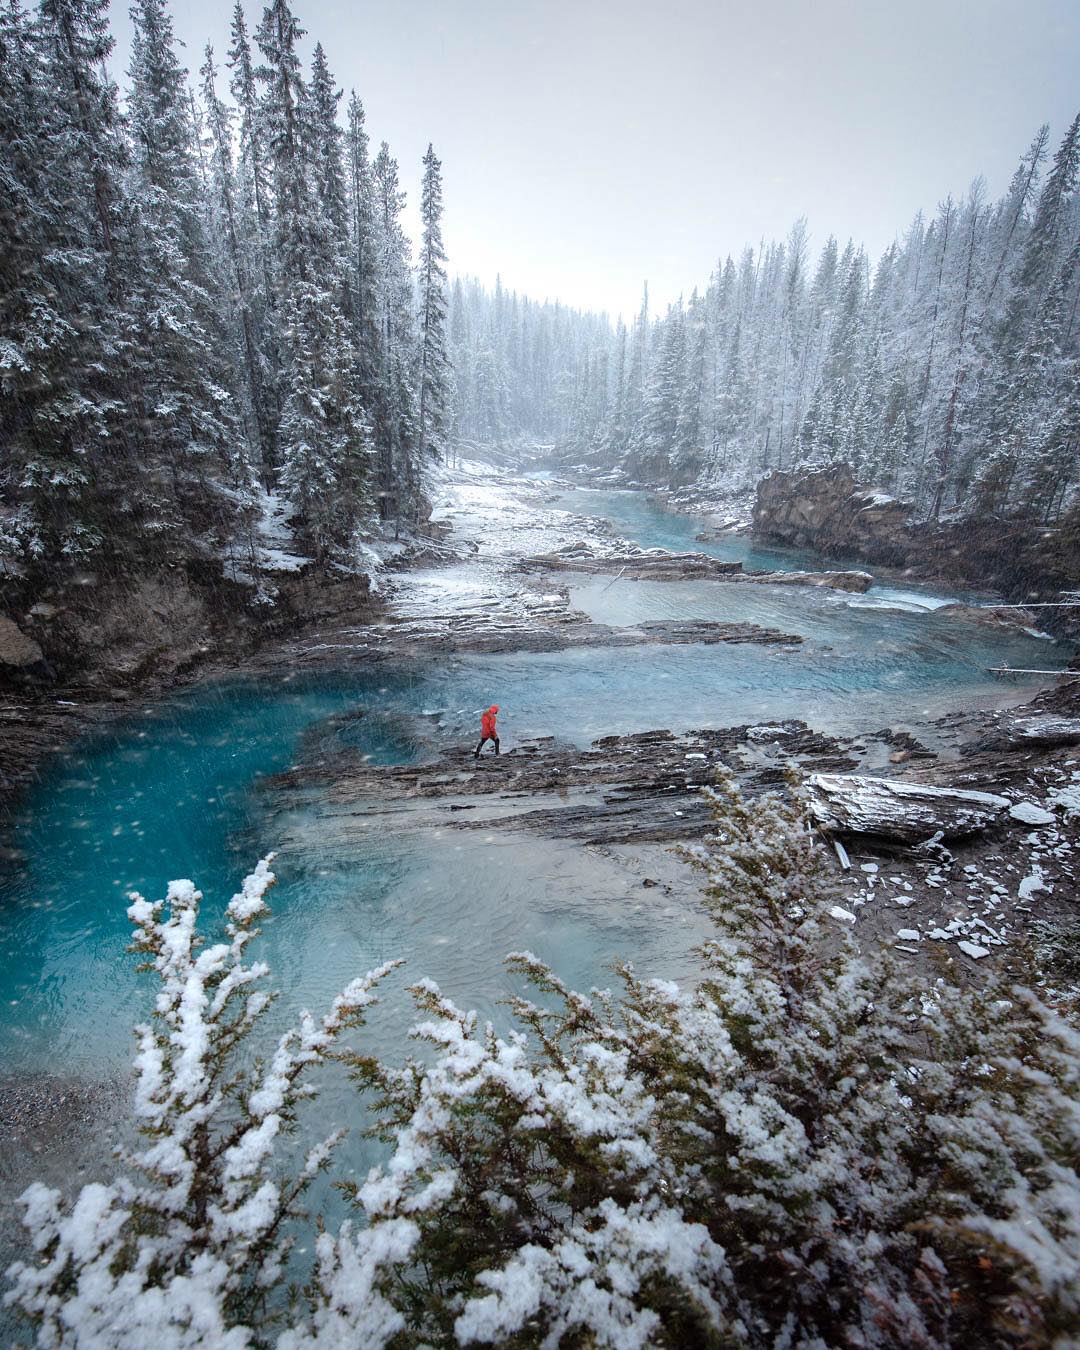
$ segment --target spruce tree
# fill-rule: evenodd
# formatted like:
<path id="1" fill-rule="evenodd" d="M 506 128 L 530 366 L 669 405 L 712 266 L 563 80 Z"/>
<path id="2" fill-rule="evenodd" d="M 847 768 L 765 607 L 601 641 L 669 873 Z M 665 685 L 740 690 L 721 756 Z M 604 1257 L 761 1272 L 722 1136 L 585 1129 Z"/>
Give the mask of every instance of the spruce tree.
<path id="1" fill-rule="evenodd" d="M 377 229 L 377 299 L 381 344 L 383 400 L 375 430 L 378 461 L 380 509 L 384 519 L 393 519 L 397 528 L 418 510 L 421 486 L 417 447 L 417 424 L 413 379 L 415 343 L 409 246 L 400 222 L 405 197 L 400 188 L 397 163 L 383 141 L 373 167 Z"/>
<path id="2" fill-rule="evenodd" d="M 226 544 L 236 528 L 236 498 L 215 490 L 220 481 L 246 489 L 244 466 L 249 462 L 236 393 L 238 373 L 215 296 L 219 288 L 209 266 L 210 258 L 200 207 L 200 185 L 184 70 L 176 57 L 171 19 L 162 0 L 139 0 L 132 10 L 133 26 L 129 105 L 133 152 L 128 198 L 132 219 L 133 256 L 128 272 L 128 332 L 137 387 L 139 430 L 144 463 L 154 467 L 137 483 L 137 506 L 149 538 L 160 537 L 165 548 L 182 535 Z"/>
<path id="3" fill-rule="evenodd" d="M 363 104 L 354 92 L 350 95 L 345 146 L 345 163 L 348 217 L 350 308 L 356 335 L 357 353 L 362 394 L 374 418 L 381 391 L 379 381 L 382 365 L 381 332 L 378 320 L 377 227 L 374 186 L 369 157 L 369 139 L 366 131 Z"/>
<path id="4" fill-rule="evenodd" d="M 319 564 L 350 551 L 357 526 L 364 515 L 370 491 L 371 430 L 361 394 L 352 329 L 342 308 L 346 293 L 343 227 L 344 198 L 339 143 L 325 120 L 336 99 L 324 60 L 319 64 L 319 101 L 314 100 L 302 77 L 297 44 L 303 32 L 285 0 L 276 0 L 266 9 L 256 38 L 265 60 L 257 73 L 267 87 L 264 105 L 273 168 L 276 269 L 282 284 L 281 321 L 284 397 L 280 421 L 281 485 L 296 510 L 299 534 Z"/>
<path id="5" fill-rule="evenodd" d="M 33 574 L 54 577 L 73 565 L 123 546 L 128 454 L 132 445 L 120 321 L 125 298 L 119 255 L 125 216 L 117 177 L 126 160 L 114 86 L 102 72 L 113 45 L 108 32 L 106 0 L 44 0 L 34 21 L 13 5 L 5 10 L 0 31 L 0 216 L 6 244 L 0 252 L 0 433 L 5 455 L 0 484 L 5 519 L 0 524 L 0 550 L 18 556 Z"/>
<path id="6" fill-rule="evenodd" d="M 438 458 L 445 456 L 451 380 L 447 340 L 446 256 L 441 227 L 443 207 L 441 165 L 429 143 L 424 159 L 421 198 L 422 236 L 418 271 L 419 293 L 418 449 L 421 457 L 428 455 Z"/>
<path id="7" fill-rule="evenodd" d="M 239 326 L 248 401 L 254 426 L 253 442 L 258 446 L 258 462 L 272 465 L 275 459 L 276 433 L 266 379 L 269 362 L 264 348 L 266 315 L 258 290 L 257 273 L 253 267 L 255 256 L 248 233 L 250 221 L 245 218 L 237 188 L 233 151 L 233 112 L 218 98 L 212 48 L 208 44 L 201 73 L 203 99 L 210 133 L 212 214 L 220 233 L 228 301 L 226 316 Z"/>

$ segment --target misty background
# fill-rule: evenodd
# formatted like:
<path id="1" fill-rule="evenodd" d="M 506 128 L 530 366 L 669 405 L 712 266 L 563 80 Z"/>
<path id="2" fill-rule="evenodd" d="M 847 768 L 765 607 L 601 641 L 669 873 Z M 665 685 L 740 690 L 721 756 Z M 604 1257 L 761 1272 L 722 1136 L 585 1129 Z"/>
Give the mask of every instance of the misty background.
<path id="1" fill-rule="evenodd" d="M 430 138 L 446 168 L 446 242 L 452 270 L 583 307 L 630 315 L 647 276 L 655 303 L 662 306 L 703 281 L 720 258 L 758 240 L 782 237 L 797 216 L 807 216 L 814 245 L 850 235 L 877 257 L 920 207 L 930 211 L 946 193 L 961 194 L 975 173 L 984 174 L 991 196 L 1003 190 L 1036 125 L 1048 120 L 1055 138 L 1071 120 L 1080 90 L 1080 5 L 1066 0 L 909 0 L 902 7 L 871 0 L 763 0 L 755 4 L 681 0 L 554 0 L 514 6 L 495 0 L 429 0 L 357 5 L 344 0 L 300 0 L 305 57 L 321 38 L 336 80 L 363 98 L 374 145 L 389 138 L 409 194 L 407 221 L 414 239 L 420 160 Z M 214 0 L 189 0 L 174 9 L 189 71 L 197 72 L 208 39 L 224 64 L 232 6 Z M 131 26 L 125 2 L 113 0 L 114 75 L 127 67 Z M 257 25 L 262 5 L 249 3 L 248 19 Z"/>

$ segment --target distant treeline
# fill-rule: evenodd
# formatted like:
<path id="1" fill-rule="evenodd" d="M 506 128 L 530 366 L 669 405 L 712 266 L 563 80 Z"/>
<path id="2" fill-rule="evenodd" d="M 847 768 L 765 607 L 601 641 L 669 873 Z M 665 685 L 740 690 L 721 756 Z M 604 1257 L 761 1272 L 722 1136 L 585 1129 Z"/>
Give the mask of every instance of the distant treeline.
<path id="1" fill-rule="evenodd" d="M 805 220 L 797 221 L 787 238 L 723 260 L 706 286 L 654 318 L 646 295 L 630 328 L 497 291 L 486 296 L 473 285 L 454 292 L 451 351 L 459 371 L 457 425 L 467 437 L 557 439 L 563 448 L 654 483 L 756 478 L 772 467 L 844 459 L 867 481 L 913 499 L 924 517 L 958 509 L 1056 519 L 1080 477 L 1080 197 L 1080 123 L 1077 117 L 1051 158 L 1048 127 L 1040 128 L 1001 200 L 990 203 L 978 178 L 961 202 L 948 197 L 930 222 L 920 213 L 873 267 L 862 248 L 830 238 L 814 259 Z"/>

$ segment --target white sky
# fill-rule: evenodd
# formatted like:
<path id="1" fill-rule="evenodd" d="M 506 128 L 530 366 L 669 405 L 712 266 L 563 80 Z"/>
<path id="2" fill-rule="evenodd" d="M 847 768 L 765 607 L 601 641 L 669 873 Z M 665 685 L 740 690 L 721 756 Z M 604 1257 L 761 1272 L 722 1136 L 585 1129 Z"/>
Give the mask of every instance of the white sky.
<path id="1" fill-rule="evenodd" d="M 782 237 L 797 216 L 807 215 L 814 248 L 832 232 L 880 252 L 920 206 L 930 211 L 949 190 L 959 195 L 979 172 L 997 197 L 1041 121 L 1050 121 L 1054 145 L 1080 106 L 1080 0 L 363 0 L 292 0 L 310 48 L 321 39 L 338 84 L 361 94 L 373 143 L 388 139 L 414 207 L 422 155 L 430 139 L 444 163 L 447 244 L 452 270 L 548 298 L 616 314 L 635 312 L 644 278 L 658 306 L 705 282 L 717 259 L 763 237 Z M 174 0 L 175 27 L 196 73 L 208 38 L 224 64 L 232 0 Z M 126 68 L 130 27 L 125 4 L 112 1 L 117 71 Z M 249 27 L 256 28 L 262 5 L 246 0 Z"/>

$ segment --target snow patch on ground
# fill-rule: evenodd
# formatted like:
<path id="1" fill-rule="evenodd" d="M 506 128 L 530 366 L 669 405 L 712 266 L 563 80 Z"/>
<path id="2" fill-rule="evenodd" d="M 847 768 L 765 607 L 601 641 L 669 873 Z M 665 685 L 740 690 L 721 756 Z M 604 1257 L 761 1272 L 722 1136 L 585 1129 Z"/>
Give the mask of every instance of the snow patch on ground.
<path id="1" fill-rule="evenodd" d="M 1054 822 L 1054 817 L 1052 813 L 1034 803 L 1027 801 L 1017 803 L 1010 808 L 1009 815 L 1014 819 L 1023 823 L 1035 826 L 1050 824 Z"/>
<path id="2" fill-rule="evenodd" d="M 1068 818 L 1080 817 L 1080 774 L 1073 772 L 1070 784 L 1050 788 L 1047 795 L 1049 801 L 1053 803 L 1055 807 L 1063 811 Z"/>

